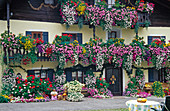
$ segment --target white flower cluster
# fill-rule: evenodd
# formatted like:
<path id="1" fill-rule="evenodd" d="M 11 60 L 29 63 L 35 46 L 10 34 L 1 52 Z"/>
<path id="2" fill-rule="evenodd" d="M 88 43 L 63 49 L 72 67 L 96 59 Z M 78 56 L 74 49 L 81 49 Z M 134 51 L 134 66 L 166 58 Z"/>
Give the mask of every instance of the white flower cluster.
<path id="1" fill-rule="evenodd" d="M 81 94 L 82 87 L 85 86 L 76 80 L 74 81 L 72 81 L 67 83 L 62 87 L 67 88 L 68 94 L 68 98 L 66 98 L 70 101 L 81 101 L 84 96 L 85 95 Z"/>
<path id="2" fill-rule="evenodd" d="M 59 68 L 63 69 L 66 63 L 66 59 L 64 54 L 63 54 L 59 56 Z"/>
<path id="3" fill-rule="evenodd" d="M 117 59 L 115 54 L 114 56 L 113 54 L 112 62 L 115 63 Z"/>
<path id="4" fill-rule="evenodd" d="M 135 61 L 134 61 L 136 65 L 140 66 L 142 61 L 140 56 L 138 55 L 137 54 Z"/>
<path id="5" fill-rule="evenodd" d="M 158 70 L 162 68 L 162 64 L 164 60 L 166 54 L 164 53 L 161 55 L 157 55 L 156 58 L 156 62 L 155 66 L 156 64 L 156 69 Z"/>
<path id="6" fill-rule="evenodd" d="M 104 18 L 104 21 L 107 23 L 103 26 L 105 26 L 105 30 L 107 31 L 111 31 L 112 30 L 113 18 L 111 13 L 109 11 Z"/>
<path id="7" fill-rule="evenodd" d="M 74 64 L 75 66 L 78 65 L 78 54 L 76 53 L 74 53 L 74 57 L 75 63 Z"/>
<path id="8" fill-rule="evenodd" d="M 132 68 L 132 54 L 131 52 L 128 56 L 127 54 L 127 61 L 126 59 L 124 67 L 126 71 L 130 71 Z"/>
<path id="9" fill-rule="evenodd" d="M 66 79 L 66 76 L 63 72 L 63 74 L 59 76 L 60 75 L 56 75 L 55 77 L 55 81 L 56 85 L 63 85 L 65 83 Z"/>
<path id="10" fill-rule="evenodd" d="M 97 53 L 96 62 L 96 70 L 102 70 L 104 62 L 104 55 L 100 53 Z"/>
<path id="11" fill-rule="evenodd" d="M 11 89 L 15 86 L 16 82 L 15 77 L 16 77 L 13 71 L 10 71 L 13 69 L 8 70 L 10 69 L 6 69 L 2 77 L 2 80 L 3 88 L 6 88 L 4 90 L 8 91 L 6 90 L 13 90 Z"/>
<path id="12" fill-rule="evenodd" d="M 168 69 L 166 69 L 166 75 L 165 79 L 170 82 L 170 68 Z"/>
<path id="13" fill-rule="evenodd" d="M 69 5 L 64 5 L 62 11 L 63 16 L 62 17 L 65 22 L 69 25 L 73 25 L 76 21 L 76 18 L 75 18 L 77 14 L 75 9 L 73 8 L 75 7 L 71 7 L 71 9 Z"/>
<path id="14" fill-rule="evenodd" d="M 89 76 L 85 78 L 86 83 L 85 81 L 85 83 L 88 89 L 89 88 L 95 88 L 96 78 L 92 76 L 88 75 Z"/>
<path id="15" fill-rule="evenodd" d="M 75 102 L 81 101 L 84 96 L 85 95 L 81 94 L 81 92 L 72 92 L 74 93 L 70 93 L 69 92 L 68 97 L 67 99 L 70 101 Z"/>

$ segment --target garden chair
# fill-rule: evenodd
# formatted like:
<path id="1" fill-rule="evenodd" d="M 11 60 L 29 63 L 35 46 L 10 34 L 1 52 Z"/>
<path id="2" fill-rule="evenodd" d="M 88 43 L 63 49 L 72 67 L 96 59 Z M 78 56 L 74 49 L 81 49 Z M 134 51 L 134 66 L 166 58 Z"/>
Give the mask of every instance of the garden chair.
<path id="1" fill-rule="evenodd" d="M 162 111 L 170 111 L 170 96 L 167 96 L 165 100 L 165 103 L 161 102 Z M 155 111 L 160 111 L 154 108 L 150 108 Z"/>

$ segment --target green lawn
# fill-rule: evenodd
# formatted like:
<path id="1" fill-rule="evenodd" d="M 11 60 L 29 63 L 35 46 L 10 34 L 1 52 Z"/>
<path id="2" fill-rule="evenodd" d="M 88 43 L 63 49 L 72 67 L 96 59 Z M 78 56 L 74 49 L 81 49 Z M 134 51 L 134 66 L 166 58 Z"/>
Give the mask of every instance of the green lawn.
<path id="1" fill-rule="evenodd" d="M 123 108 L 119 109 L 105 109 L 93 110 L 77 110 L 80 111 L 128 111 L 128 109 L 126 108 Z"/>

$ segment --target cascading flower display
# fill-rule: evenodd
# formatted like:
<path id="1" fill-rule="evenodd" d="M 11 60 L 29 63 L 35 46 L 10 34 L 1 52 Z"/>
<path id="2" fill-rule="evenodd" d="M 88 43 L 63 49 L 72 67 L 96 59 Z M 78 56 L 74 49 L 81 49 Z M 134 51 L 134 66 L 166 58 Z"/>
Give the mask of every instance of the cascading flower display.
<path id="1" fill-rule="evenodd" d="M 97 26 L 101 26 L 106 30 L 111 31 L 113 26 L 120 26 L 124 28 L 130 27 L 134 24 L 132 23 L 137 21 L 137 12 L 133 10 L 128 8 L 116 9 L 117 8 L 109 9 L 109 10 L 102 5 L 96 6 L 91 6 L 93 5 L 86 7 L 86 13 L 87 13 L 86 17 L 88 21 L 89 21 L 91 25 Z"/>
<path id="2" fill-rule="evenodd" d="M 151 13 L 153 13 L 154 8 L 154 4 L 153 3 L 145 2 L 147 3 L 141 2 L 140 2 L 137 7 L 137 11 Z"/>
<path id="3" fill-rule="evenodd" d="M 6 68 L 8 69 L 4 70 L 4 72 L 2 76 L 2 94 L 9 95 L 11 94 L 9 93 L 13 90 L 12 89 L 15 85 L 16 81 L 15 80 L 16 76 L 13 70 L 14 69 Z"/>
<path id="4" fill-rule="evenodd" d="M 69 0 L 67 3 L 66 1 L 66 3 L 62 5 L 61 10 L 62 17 L 65 23 L 67 23 L 69 25 L 74 25 L 72 24 L 76 23 L 76 17 L 77 13 L 75 7 L 75 6 L 72 2 L 71 4 Z"/>

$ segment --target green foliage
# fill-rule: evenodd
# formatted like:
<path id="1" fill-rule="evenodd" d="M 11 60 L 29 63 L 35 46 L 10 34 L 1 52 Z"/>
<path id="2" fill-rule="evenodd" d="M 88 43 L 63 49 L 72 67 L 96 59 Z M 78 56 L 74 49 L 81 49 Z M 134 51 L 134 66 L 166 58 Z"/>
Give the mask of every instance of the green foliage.
<path id="1" fill-rule="evenodd" d="M 36 78 L 35 77 L 34 75 L 31 75 L 26 77 L 28 78 L 24 80 L 19 78 L 20 77 L 15 78 L 17 79 L 17 85 L 15 85 L 11 92 L 11 95 L 12 93 L 14 97 L 18 97 L 19 96 L 20 98 L 23 97 L 28 99 L 33 97 L 33 98 L 41 96 L 40 94 L 43 94 L 50 95 L 50 93 L 52 89 L 52 85 L 50 81 L 46 79 L 45 80 L 38 78 L 40 77 Z"/>
<path id="2" fill-rule="evenodd" d="M 16 82 L 15 81 L 15 75 L 13 69 L 9 69 L 7 68 L 4 72 L 2 76 L 2 92 L 1 93 L 6 95 L 10 95 L 11 93 L 11 91 Z"/>
<path id="3" fill-rule="evenodd" d="M 160 81 L 155 81 L 152 86 L 154 96 L 160 97 L 164 97 L 165 95 L 162 85 Z"/>
<path id="4" fill-rule="evenodd" d="M 124 39 L 122 38 L 112 38 L 107 41 L 107 45 L 109 46 L 113 44 L 116 46 L 125 46 L 124 41 Z"/>
<path id="5" fill-rule="evenodd" d="M 72 36 L 71 34 L 63 34 L 62 36 L 56 35 L 54 40 L 53 43 L 54 44 L 64 44 L 64 45 L 69 43 Z"/>
<path id="6" fill-rule="evenodd" d="M 7 98 L 5 98 L 5 96 L 0 95 L 0 103 L 7 103 L 11 100 Z"/>
<path id="7" fill-rule="evenodd" d="M 135 73 L 135 76 L 131 77 L 130 80 L 129 82 L 128 80 L 127 86 L 125 88 L 125 94 L 126 96 L 130 96 L 133 97 L 137 95 L 138 89 L 140 90 L 143 89 L 145 83 L 145 79 L 143 71 L 141 69 L 137 69 Z"/>

